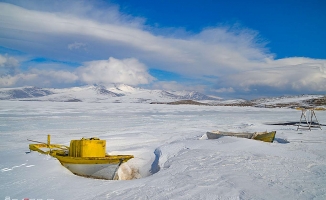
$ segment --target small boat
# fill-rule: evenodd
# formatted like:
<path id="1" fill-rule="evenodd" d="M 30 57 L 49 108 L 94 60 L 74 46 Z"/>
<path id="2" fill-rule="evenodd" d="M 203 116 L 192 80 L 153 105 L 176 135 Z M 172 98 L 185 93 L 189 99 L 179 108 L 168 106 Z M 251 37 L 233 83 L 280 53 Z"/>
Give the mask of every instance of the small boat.
<path id="1" fill-rule="evenodd" d="M 246 133 L 248 132 L 240 133 L 229 132 L 217 131 L 211 131 L 206 133 L 208 139 L 217 139 L 224 136 L 229 136 L 243 138 L 258 140 L 266 142 L 273 142 L 273 141 L 275 137 L 276 131 L 267 132 L 262 132 Z"/>
<path id="2" fill-rule="evenodd" d="M 38 141 L 28 140 L 37 143 L 35 144 L 30 144 L 28 148 L 32 151 L 36 151 L 43 154 L 47 154 L 59 160 L 60 163 L 69 170 L 76 175 L 100 179 L 114 180 L 118 179 L 117 171 L 121 164 L 128 161 L 129 159 L 133 158 L 133 155 L 110 155 L 106 154 L 106 141 L 98 138 L 83 138 L 80 140 L 71 140 L 69 147 L 64 145 L 54 144 L 50 144 L 50 135 L 48 135 L 48 139 L 47 143 L 37 142 Z"/>

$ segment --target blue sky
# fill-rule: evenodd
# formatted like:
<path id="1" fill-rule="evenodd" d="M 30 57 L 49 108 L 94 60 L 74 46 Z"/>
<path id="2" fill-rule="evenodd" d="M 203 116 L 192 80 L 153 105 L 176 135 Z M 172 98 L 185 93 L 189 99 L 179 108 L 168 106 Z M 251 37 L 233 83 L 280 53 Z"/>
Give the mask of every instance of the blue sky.
<path id="1" fill-rule="evenodd" d="M 31 85 L 41 87 L 67 87 L 91 84 L 104 84 L 121 83 L 155 89 L 176 90 L 196 90 L 203 93 L 226 97 L 238 97 L 249 98 L 269 96 L 304 94 L 326 94 L 326 2 L 322 0 L 302 1 L 298 0 L 272 1 L 221 1 L 217 0 L 187 1 L 158 0 L 154 1 L 145 0 L 79 1 L 28 1 L 18 0 L 16 1 L 0 1 L 0 87 L 14 87 Z"/>

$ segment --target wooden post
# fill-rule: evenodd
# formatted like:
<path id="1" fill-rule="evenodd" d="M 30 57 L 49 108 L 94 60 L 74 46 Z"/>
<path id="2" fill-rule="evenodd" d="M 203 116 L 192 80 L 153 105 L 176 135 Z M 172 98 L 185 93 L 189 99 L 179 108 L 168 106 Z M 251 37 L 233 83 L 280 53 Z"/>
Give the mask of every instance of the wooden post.
<path id="1" fill-rule="evenodd" d="M 301 115 L 299 124 L 297 128 L 297 130 L 299 130 L 301 125 L 302 119 L 303 116 L 309 129 L 311 132 L 311 127 L 318 127 L 322 130 L 321 126 L 318 121 L 318 120 L 314 111 L 314 109 L 300 109 L 302 110 L 302 114 Z M 314 116 L 317 123 L 317 125 L 313 125 L 312 122 L 313 124 L 313 118 Z M 308 115 L 306 115 L 307 113 L 308 111 Z M 309 119 L 309 121 L 307 120 Z M 308 119 L 307 118 L 308 116 Z"/>
<path id="2" fill-rule="evenodd" d="M 316 126 L 318 127 L 322 130 L 321 126 L 319 122 L 313 109 L 311 111 L 311 123 L 312 121 L 313 116 L 315 116 L 316 121 L 318 125 Z"/>
<path id="3" fill-rule="evenodd" d="M 47 140 L 47 144 L 49 147 L 50 143 L 50 135 L 48 133 Z"/>

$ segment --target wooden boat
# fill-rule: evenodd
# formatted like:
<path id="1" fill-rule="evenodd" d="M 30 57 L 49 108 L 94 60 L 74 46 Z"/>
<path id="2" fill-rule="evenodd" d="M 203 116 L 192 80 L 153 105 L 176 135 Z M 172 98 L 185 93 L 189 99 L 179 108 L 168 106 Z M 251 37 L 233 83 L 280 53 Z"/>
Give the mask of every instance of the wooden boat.
<path id="1" fill-rule="evenodd" d="M 118 169 L 121 164 L 128 161 L 129 159 L 133 158 L 133 155 L 109 155 L 105 153 L 106 147 L 106 141 L 98 138 L 83 138 L 80 140 L 72 140 L 69 147 L 64 145 L 54 144 L 50 144 L 50 135 L 48 135 L 48 142 L 44 143 L 35 141 L 32 142 L 38 142 L 35 144 L 30 144 L 28 148 L 32 151 L 36 151 L 43 154 L 47 154 L 58 159 L 61 164 L 69 170 L 76 175 L 87 177 L 102 179 L 113 180 L 118 179 L 117 172 Z"/>
<path id="2" fill-rule="evenodd" d="M 258 140 L 266 142 L 273 142 L 273 141 L 275 137 L 276 131 L 266 132 L 268 131 L 264 132 L 244 133 L 225 132 L 221 131 L 211 131 L 206 133 L 208 139 L 217 139 L 224 136 L 229 136 L 243 138 Z"/>

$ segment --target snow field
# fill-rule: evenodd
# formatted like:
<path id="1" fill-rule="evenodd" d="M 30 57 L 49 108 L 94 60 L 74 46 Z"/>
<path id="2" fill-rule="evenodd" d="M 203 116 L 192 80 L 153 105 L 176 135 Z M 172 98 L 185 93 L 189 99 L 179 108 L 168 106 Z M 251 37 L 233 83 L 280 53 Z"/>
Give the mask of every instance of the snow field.
<path id="1" fill-rule="evenodd" d="M 63 199 L 211 199 L 326 199 L 326 131 L 316 129 L 312 131 L 301 130 L 297 131 L 295 126 L 274 126 L 265 124 L 266 122 L 299 121 L 301 111 L 289 109 L 273 109 L 242 107 L 220 107 L 183 105 L 175 106 L 167 105 L 96 103 L 81 103 L 29 102 L 0 101 L 0 131 L 1 135 L 0 146 L 0 198 L 10 197 L 20 199 L 24 198 Z M 98 180 L 75 176 L 54 158 L 34 152 L 28 154 L 28 139 L 46 141 L 46 134 L 51 134 L 53 143 L 69 145 L 70 140 L 85 137 L 97 137 L 107 140 L 107 153 L 112 154 L 133 154 L 135 158 L 122 165 L 118 171 L 121 181 Z M 275 143 L 267 143 L 246 139 L 226 137 L 216 140 L 207 140 L 205 133 L 210 130 L 253 131 L 277 130 Z M 325 124 L 326 118 L 325 112 L 315 112 L 320 122 Z"/>

